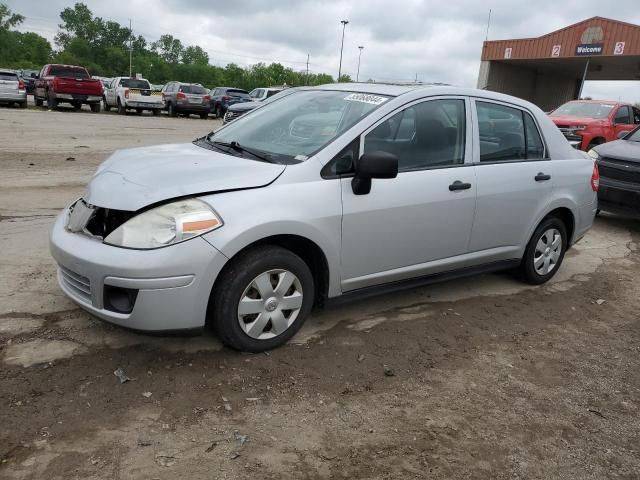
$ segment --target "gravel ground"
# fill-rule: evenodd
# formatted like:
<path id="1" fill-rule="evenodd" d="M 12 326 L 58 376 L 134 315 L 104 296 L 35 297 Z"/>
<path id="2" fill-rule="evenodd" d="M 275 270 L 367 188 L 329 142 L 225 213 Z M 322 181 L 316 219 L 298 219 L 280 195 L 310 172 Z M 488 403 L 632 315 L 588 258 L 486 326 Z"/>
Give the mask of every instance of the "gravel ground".
<path id="1" fill-rule="evenodd" d="M 421 288 L 316 312 L 291 344 L 266 354 L 243 355 L 224 349 L 214 337 L 155 337 L 135 334 L 92 318 L 66 299 L 56 285 L 54 265 L 47 250 L 47 232 L 54 215 L 81 192 L 98 164 L 117 148 L 190 140 L 217 127 L 217 120 L 46 111 L 0 108 L 0 352 L 0 479 L 175 479 L 301 478 L 570 479 L 640 478 L 640 322 L 639 223 L 603 215 L 586 238 L 568 253 L 561 271 L 549 285 L 533 288 L 521 284 L 506 272 Z M 113 372 L 120 367 L 131 380 L 121 384 Z"/>

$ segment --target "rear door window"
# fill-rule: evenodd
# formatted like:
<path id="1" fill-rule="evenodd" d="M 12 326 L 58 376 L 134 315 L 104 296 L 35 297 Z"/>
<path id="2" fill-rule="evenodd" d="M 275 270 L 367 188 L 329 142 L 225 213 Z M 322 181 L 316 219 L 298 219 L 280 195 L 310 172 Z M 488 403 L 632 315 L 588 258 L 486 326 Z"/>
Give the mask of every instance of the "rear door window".
<path id="1" fill-rule="evenodd" d="M 544 144 L 532 115 L 520 109 L 487 102 L 476 101 L 480 150 L 480 162 L 520 161 L 540 159 L 544 158 Z"/>

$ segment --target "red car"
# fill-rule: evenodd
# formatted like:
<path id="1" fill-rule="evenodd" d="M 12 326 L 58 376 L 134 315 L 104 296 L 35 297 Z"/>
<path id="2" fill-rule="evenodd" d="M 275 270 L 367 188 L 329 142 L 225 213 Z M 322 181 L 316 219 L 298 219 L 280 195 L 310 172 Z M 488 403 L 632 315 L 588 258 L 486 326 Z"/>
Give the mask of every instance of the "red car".
<path id="1" fill-rule="evenodd" d="M 587 151 L 598 145 L 620 138 L 623 134 L 635 129 L 640 123 L 640 110 L 631 104 L 612 101 L 584 100 L 576 100 L 564 104 L 549 114 L 551 119 L 559 128 L 573 147 L 582 150 Z"/>
<path id="2" fill-rule="evenodd" d="M 35 83 L 34 99 L 37 106 L 42 106 L 45 99 L 49 109 L 54 109 L 62 102 L 70 103 L 76 110 L 80 110 L 83 104 L 88 104 L 93 112 L 100 112 L 103 95 L 103 86 L 101 81 L 97 79 L 92 79 L 88 72 L 84 67 L 68 65 L 48 64 L 43 67 L 38 78 Z"/>

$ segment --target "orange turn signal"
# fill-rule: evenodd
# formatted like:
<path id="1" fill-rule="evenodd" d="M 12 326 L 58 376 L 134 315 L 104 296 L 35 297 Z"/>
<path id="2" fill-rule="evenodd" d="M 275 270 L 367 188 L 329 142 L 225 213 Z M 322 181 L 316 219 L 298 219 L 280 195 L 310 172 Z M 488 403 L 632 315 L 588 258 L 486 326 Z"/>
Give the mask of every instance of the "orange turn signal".
<path id="1" fill-rule="evenodd" d="M 220 221 L 217 219 L 209 219 L 207 220 L 195 221 L 187 222 L 183 223 L 183 232 L 193 232 L 209 230 L 214 228 L 220 225 Z"/>

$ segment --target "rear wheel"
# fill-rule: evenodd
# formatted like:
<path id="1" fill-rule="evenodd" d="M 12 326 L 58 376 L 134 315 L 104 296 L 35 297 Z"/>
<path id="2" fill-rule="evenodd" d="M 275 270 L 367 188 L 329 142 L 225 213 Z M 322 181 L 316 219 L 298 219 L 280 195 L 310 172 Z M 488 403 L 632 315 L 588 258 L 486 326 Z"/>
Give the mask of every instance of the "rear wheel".
<path id="1" fill-rule="evenodd" d="M 564 257 L 568 243 L 567 232 L 564 224 L 558 217 L 547 217 L 542 221 L 533 234 L 527 247 L 520 267 L 520 271 L 524 280 L 528 283 L 536 285 L 545 283 L 553 277 L 559 269 Z"/>
<path id="2" fill-rule="evenodd" d="M 216 108 L 216 117 L 222 119 L 224 114 L 220 105 L 219 104 Z"/>
<path id="3" fill-rule="evenodd" d="M 156 109 L 153 109 L 152 112 L 153 116 L 158 116 L 160 114 L 160 110 Z"/>
<path id="4" fill-rule="evenodd" d="M 99 113 L 101 110 L 101 103 L 97 102 L 98 103 L 91 103 L 90 106 L 92 112 L 95 113 Z"/>
<path id="5" fill-rule="evenodd" d="M 105 111 L 109 112 L 111 109 L 107 102 L 106 97 L 103 97 L 103 106 Z"/>
<path id="6" fill-rule="evenodd" d="M 136 111 L 137 114 L 140 115 L 143 113 L 143 109 L 139 108 L 137 108 Z"/>
<path id="7" fill-rule="evenodd" d="M 36 106 L 41 107 L 43 106 L 43 102 L 44 103 L 42 98 L 37 96 L 34 96 L 34 101 Z"/>
<path id="8" fill-rule="evenodd" d="M 28 105 L 28 102 L 26 101 L 19 103 L 19 108 L 26 109 Z"/>
<path id="9" fill-rule="evenodd" d="M 177 111 L 176 113 L 175 108 L 172 103 L 169 103 L 167 108 L 168 112 L 168 115 L 171 117 L 176 117 L 177 115 Z"/>
<path id="10" fill-rule="evenodd" d="M 314 281 L 311 271 L 305 262 L 293 252 L 277 246 L 264 246 L 249 251 L 232 260 L 222 273 L 212 294 L 210 306 L 214 329 L 225 344 L 237 350 L 252 352 L 266 351 L 281 345 L 291 338 L 301 327 L 312 308 L 314 297 Z"/>
<path id="11" fill-rule="evenodd" d="M 80 111 L 82 107 L 82 103 L 80 102 L 74 102 L 72 105 L 74 111 Z"/>
<path id="12" fill-rule="evenodd" d="M 117 101 L 117 109 L 118 113 L 122 115 L 126 114 L 126 109 L 122 104 L 119 98 Z"/>
<path id="13" fill-rule="evenodd" d="M 201 113 L 200 116 L 201 119 L 206 120 L 208 119 L 208 113 Z"/>

